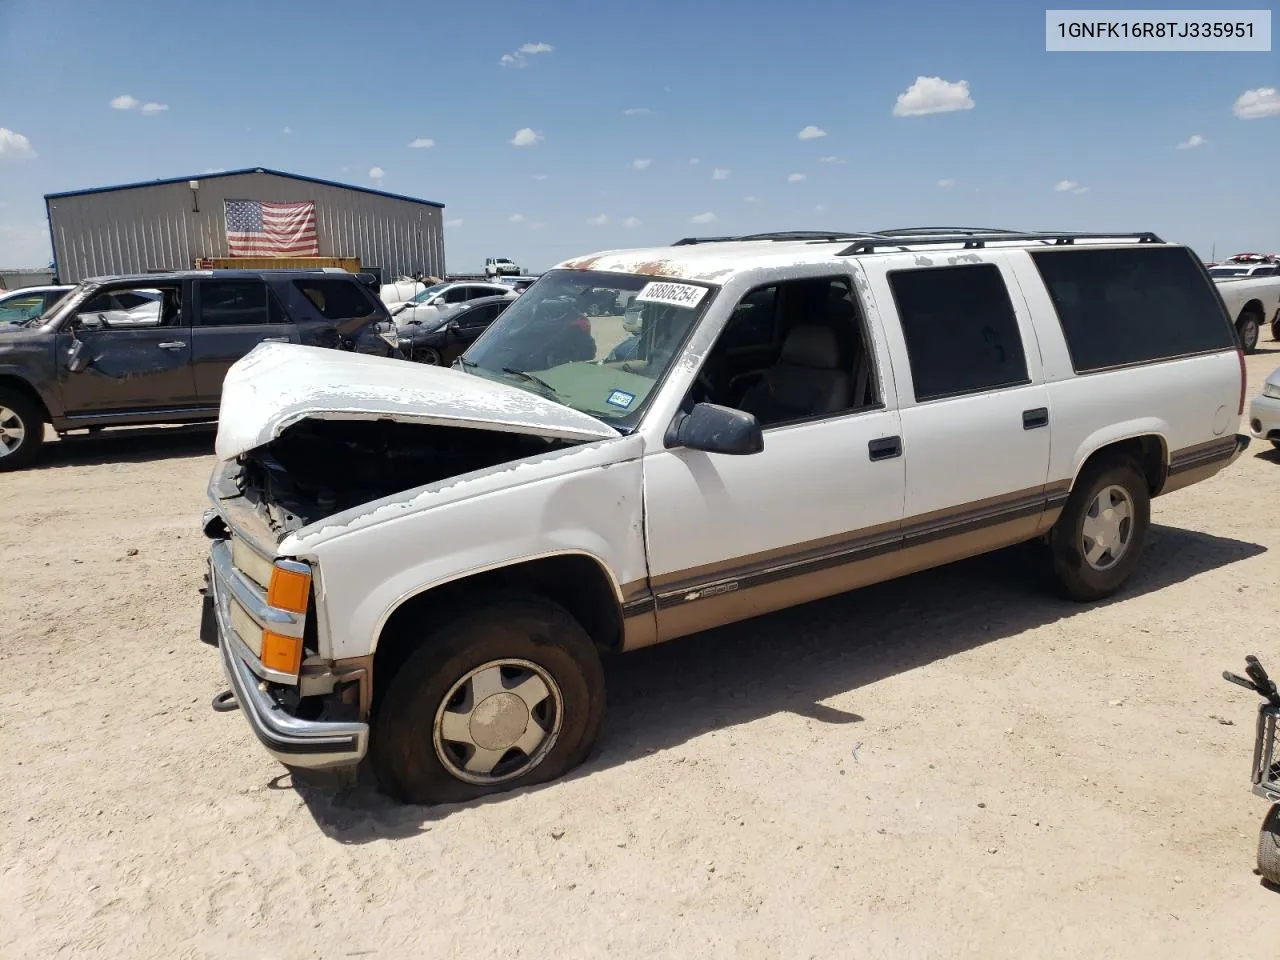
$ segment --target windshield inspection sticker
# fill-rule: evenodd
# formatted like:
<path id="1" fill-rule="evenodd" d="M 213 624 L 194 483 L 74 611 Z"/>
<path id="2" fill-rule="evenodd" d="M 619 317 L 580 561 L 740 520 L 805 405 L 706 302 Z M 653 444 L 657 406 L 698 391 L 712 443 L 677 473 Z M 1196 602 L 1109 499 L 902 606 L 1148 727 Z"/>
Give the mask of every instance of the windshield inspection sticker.
<path id="1" fill-rule="evenodd" d="M 650 302 L 691 309 L 698 305 L 707 292 L 707 288 L 688 284 L 665 282 L 649 282 L 635 298 L 635 302 Z"/>
<path id="2" fill-rule="evenodd" d="M 629 393 L 622 390 L 614 390 L 607 399 L 608 404 L 626 409 L 631 405 L 635 398 L 634 394 Z"/>

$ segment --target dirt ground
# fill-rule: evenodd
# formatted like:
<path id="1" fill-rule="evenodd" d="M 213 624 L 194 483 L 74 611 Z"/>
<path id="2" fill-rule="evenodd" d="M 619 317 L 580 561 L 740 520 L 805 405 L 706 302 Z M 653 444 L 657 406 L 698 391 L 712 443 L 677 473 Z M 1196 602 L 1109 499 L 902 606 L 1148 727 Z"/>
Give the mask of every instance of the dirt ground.
<path id="1" fill-rule="evenodd" d="M 1015 549 L 634 654 L 608 665 L 610 710 L 598 751 L 577 774 L 557 783 L 464 807 L 395 807 L 365 786 L 344 794 L 298 783 L 265 755 L 239 714 L 213 714 L 208 701 L 225 686 L 216 652 L 196 642 L 204 543 L 198 527 L 211 460 L 211 433 L 187 430 L 52 444 L 40 468 L 0 476 L 0 669 L 10 685 L 0 700 L 0 955 L 5 958 L 678 957 L 682 958 L 1053 957 L 1273 958 L 1280 938 L 1280 897 L 1252 872 L 1264 805 L 1247 788 L 1256 698 L 1219 677 L 1253 652 L 1280 673 L 1280 455 L 1257 441 L 1234 466 L 1210 481 L 1156 502 L 1146 559 L 1122 597 L 1089 607 L 1045 597 Z M 1249 361 L 1251 397 L 1280 359 L 1280 345 L 1268 340 Z"/>

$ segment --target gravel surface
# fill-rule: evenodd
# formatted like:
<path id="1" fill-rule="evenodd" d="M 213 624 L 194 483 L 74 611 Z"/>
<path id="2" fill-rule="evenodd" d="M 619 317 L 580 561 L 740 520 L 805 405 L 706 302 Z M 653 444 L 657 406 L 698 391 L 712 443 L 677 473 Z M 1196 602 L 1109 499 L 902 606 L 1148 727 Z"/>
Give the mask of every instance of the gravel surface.
<path id="1" fill-rule="evenodd" d="M 676 957 L 704 958 L 1011 957 L 1273 958 L 1280 935 L 1280 898 L 1252 872 L 1264 804 L 1248 791 L 1255 700 L 1219 676 L 1253 652 L 1280 674 L 1280 455 L 1259 441 L 1216 479 L 1156 501 L 1147 555 L 1129 587 L 1114 601 L 1080 607 L 1046 596 L 1015 549 L 636 653 L 608 664 L 610 711 L 597 753 L 576 774 L 552 784 L 462 807 L 395 807 L 365 784 L 344 792 L 297 782 L 263 752 L 239 714 L 213 714 L 208 701 L 225 685 L 215 651 L 196 642 L 204 543 L 199 531 L 212 433 L 170 429 L 51 444 L 39 468 L 0 476 L 1 666 L 12 687 L 0 700 L 0 955 L 5 958 Z M 1280 345 L 1266 339 L 1249 362 L 1251 397 L 1280 359 Z"/>

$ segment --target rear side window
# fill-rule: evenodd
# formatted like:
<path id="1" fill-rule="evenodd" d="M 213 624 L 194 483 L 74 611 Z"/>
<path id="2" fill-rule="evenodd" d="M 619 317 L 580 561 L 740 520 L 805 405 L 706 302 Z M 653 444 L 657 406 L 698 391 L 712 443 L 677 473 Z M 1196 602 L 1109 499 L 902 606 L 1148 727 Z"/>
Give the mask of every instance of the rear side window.
<path id="1" fill-rule="evenodd" d="M 231 326 L 258 325 L 283 322 L 284 318 L 279 308 L 269 296 L 266 284 L 259 280 L 212 280 L 201 282 L 199 288 L 200 307 L 199 322 L 205 326 Z"/>
<path id="2" fill-rule="evenodd" d="M 1075 371 L 1081 373 L 1235 348 L 1235 338 L 1217 293 L 1187 249 L 1173 246 L 1143 249 L 1042 251 L 1030 254 L 1054 302 Z"/>
<path id="3" fill-rule="evenodd" d="M 376 310 L 359 284 L 333 279 L 293 280 L 296 288 L 309 299 L 318 312 L 327 319 L 340 320 L 370 316 Z"/>
<path id="4" fill-rule="evenodd" d="M 893 271 L 888 274 L 906 343 L 917 402 L 1029 383 L 1023 346 L 1013 306 L 998 267 L 989 264 Z"/>

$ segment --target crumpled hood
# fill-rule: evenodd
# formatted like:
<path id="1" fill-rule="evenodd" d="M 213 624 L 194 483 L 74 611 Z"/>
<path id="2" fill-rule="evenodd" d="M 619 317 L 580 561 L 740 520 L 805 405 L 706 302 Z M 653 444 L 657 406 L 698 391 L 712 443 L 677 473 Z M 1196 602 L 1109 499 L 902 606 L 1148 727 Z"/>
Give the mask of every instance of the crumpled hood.
<path id="1" fill-rule="evenodd" d="M 403 422 L 505 431 L 565 440 L 593 441 L 618 437 L 620 433 L 599 419 L 521 389 L 452 369 L 345 351 L 264 341 L 230 368 L 224 380 L 215 450 L 218 459 L 228 460 L 272 441 L 291 425 L 305 419 L 369 420 L 388 419 Z"/>

